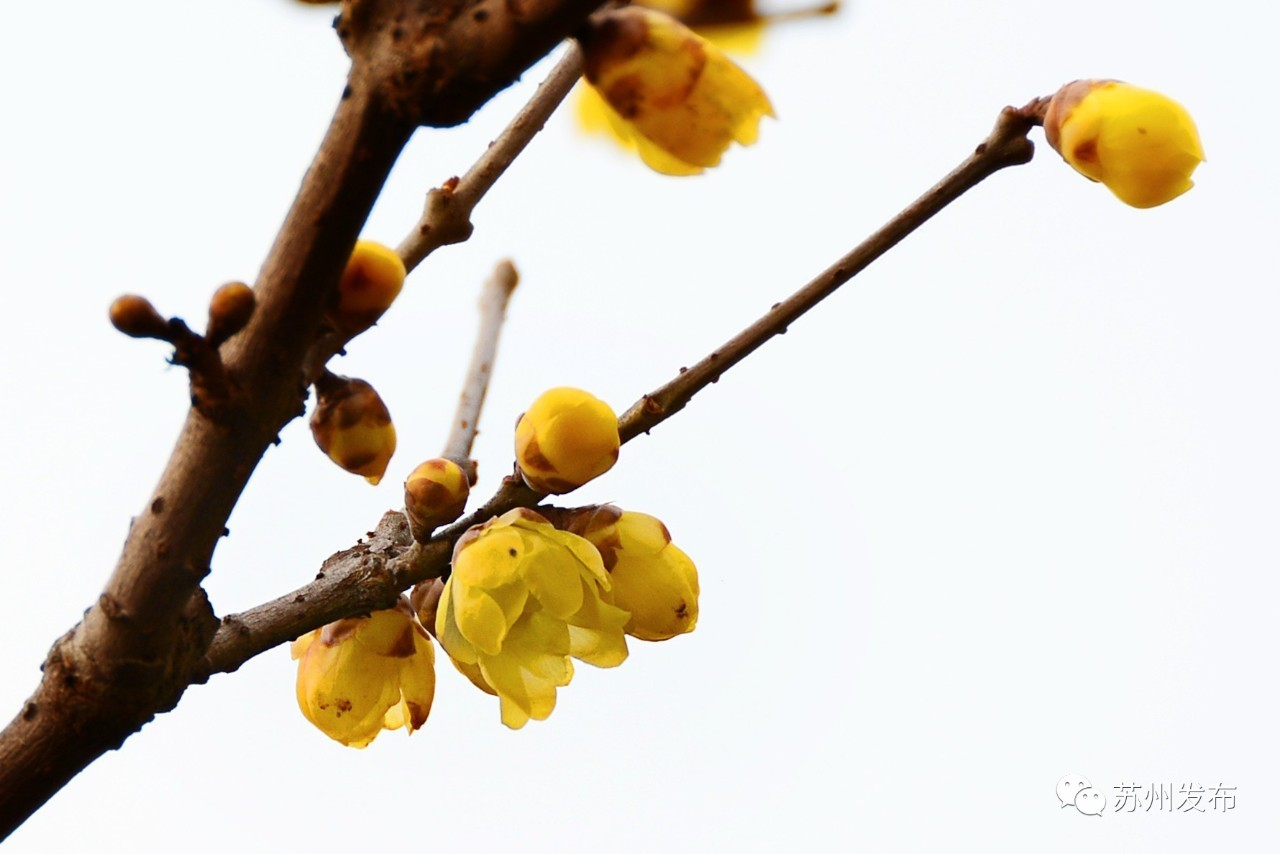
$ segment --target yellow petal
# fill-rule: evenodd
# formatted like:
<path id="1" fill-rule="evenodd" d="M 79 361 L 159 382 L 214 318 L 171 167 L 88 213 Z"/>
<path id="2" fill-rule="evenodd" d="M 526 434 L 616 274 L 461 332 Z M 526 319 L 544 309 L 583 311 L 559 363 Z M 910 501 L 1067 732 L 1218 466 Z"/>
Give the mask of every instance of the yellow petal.
<path id="1" fill-rule="evenodd" d="M 732 141 L 747 145 L 757 140 L 759 119 L 774 112 L 761 87 L 715 46 L 662 13 L 629 6 L 595 18 L 584 40 L 587 76 L 619 120 L 628 124 L 639 152 L 652 167 L 669 174 L 692 174 L 717 164 Z"/>

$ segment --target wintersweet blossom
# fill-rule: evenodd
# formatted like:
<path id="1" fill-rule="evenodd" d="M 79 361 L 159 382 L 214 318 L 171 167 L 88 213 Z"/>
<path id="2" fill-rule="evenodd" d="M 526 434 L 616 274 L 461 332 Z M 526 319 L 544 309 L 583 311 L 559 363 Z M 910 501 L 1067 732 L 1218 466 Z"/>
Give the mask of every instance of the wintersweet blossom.
<path id="1" fill-rule="evenodd" d="M 407 728 L 410 733 L 424 725 L 432 705 L 435 690 L 434 649 L 430 639 L 403 596 L 395 608 L 367 616 L 339 620 L 294 641 L 291 646 L 292 657 L 298 661 L 297 698 L 303 715 L 325 734 L 347 746 L 361 748 L 372 742 L 383 729 Z"/>
<path id="2" fill-rule="evenodd" d="M 601 667 L 617 666 L 628 656 L 623 628 L 629 618 L 627 612 L 604 601 L 612 583 L 597 550 L 583 538 L 557 529 L 533 510 L 515 509 L 467 531 L 455 546 L 451 572 L 436 605 L 436 636 L 457 667 L 476 684 L 500 698 L 502 723 L 518 729 L 531 719 L 547 719 L 556 704 L 556 689 L 569 684 L 573 674 L 571 656 Z"/>
<path id="3" fill-rule="evenodd" d="M 644 162 L 657 171 L 673 175 L 692 175 L 717 165 L 732 141 L 748 146 L 756 141 L 761 117 L 773 115 L 772 106 L 760 86 L 714 45 L 668 15 L 653 10 L 630 6 L 593 16 L 579 38 L 584 51 L 585 77 L 607 103 L 606 119 L 621 138 L 634 145 Z"/>
<path id="4" fill-rule="evenodd" d="M 359 240 L 356 244 L 340 279 L 337 296 L 328 316 L 334 325 L 351 334 L 366 330 L 380 318 L 392 304 L 401 291 L 407 274 L 404 263 L 394 249 L 373 241 Z"/>
<path id="5" fill-rule="evenodd" d="M 561 387 L 551 389 L 541 395 L 518 420 L 515 436 L 516 458 L 521 474 L 531 488 L 551 494 L 562 494 L 576 488 L 609 470 L 616 463 L 620 446 L 617 416 L 607 404 L 585 391 L 575 388 Z"/>
<path id="6" fill-rule="evenodd" d="M 1188 112 L 1180 104 L 1161 94 L 1115 80 L 1085 80 L 1068 84 L 1052 97 L 1044 121 L 1047 140 L 1075 170 L 1110 189 L 1121 201 L 1138 208 L 1151 208 L 1172 200 L 1194 186 L 1190 176 L 1205 158 L 1197 129 Z"/>
<path id="7" fill-rule="evenodd" d="M 317 405 L 311 419 L 311 429 L 316 443 L 337 465 L 350 472 L 364 476 L 372 485 L 379 483 L 396 448 L 396 432 L 387 408 L 374 388 L 366 381 L 329 374 L 316 381 Z"/>
<path id="8" fill-rule="evenodd" d="M 611 602 L 631 614 L 624 631 L 647 642 L 665 640 L 695 630 L 698 616 L 699 583 L 695 565 L 687 555 L 672 543 L 670 533 L 661 521 L 646 514 L 621 510 L 611 504 L 580 510 L 569 519 L 568 530 L 585 538 L 599 551 L 612 583 Z"/>

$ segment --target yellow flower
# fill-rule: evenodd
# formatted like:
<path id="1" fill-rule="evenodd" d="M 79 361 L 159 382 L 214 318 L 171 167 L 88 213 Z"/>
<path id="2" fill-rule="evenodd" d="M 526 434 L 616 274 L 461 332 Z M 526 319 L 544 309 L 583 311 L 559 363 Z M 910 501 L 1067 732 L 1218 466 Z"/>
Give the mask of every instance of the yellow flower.
<path id="1" fill-rule="evenodd" d="M 291 646 L 292 657 L 298 661 L 297 698 L 302 714 L 325 734 L 347 746 L 361 748 L 372 742 L 383 729 L 393 730 L 406 726 L 410 734 L 424 724 L 431 709 L 435 687 L 434 650 L 431 640 L 412 612 L 407 600 L 403 596 L 396 608 L 361 617 L 339 620 L 294 641 Z"/>
<path id="2" fill-rule="evenodd" d="M 659 641 L 692 631 L 697 623 L 699 586 L 696 568 L 690 558 L 671 542 L 670 534 L 661 521 L 645 514 L 621 510 L 610 504 L 578 511 L 570 519 L 568 529 L 592 543 L 600 553 L 612 583 L 612 603 L 632 614 L 624 629 L 627 633 L 642 640 Z"/>
<path id="3" fill-rule="evenodd" d="M 410 521 L 415 539 L 425 541 L 436 528 L 456 520 L 462 513 L 469 495 L 470 485 L 467 475 L 457 463 L 443 458 L 434 458 L 422 463 L 411 472 L 405 483 L 404 495 L 406 514 Z"/>
<path id="4" fill-rule="evenodd" d="M 609 470 L 617 460 L 620 446 L 617 417 L 608 405 L 587 392 L 562 386 L 543 393 L 520 418 L 516 428 L 516 459 L 522 475 L 531 488 L 551 494 L 561 494 L 572 490 Z"/>
<path id="5" fill-rule="evenodd" d="M 664 13 L 629 6 L 592 17 L 580 37 L 584 52 L 585 77 L 607 103 L 606 119 L 621 137 L 636 147 L 644 162 L 657 171 L 673 175 L 695 175 L 717 164 L 732 141 L 748 146 L 757 140 L 760 117 L 774 113 L 761 87 L 711 43 Z"/>
<path id="6" fill-rule="evenodd" d="M 479 687 L 500 697 L 502 722 L 512 728 L 520 728 L 530 719 L 547 719 L 556 702 L 556 688 L 569 684 L 573 673 L 570 656 L 604 668 L 618 665 L 628 656 L 623 628 L 629 615 L 603 599 L 611 584 L 598 552 L 584 539 L 558 530 L 533 510 L 515 509 L 467 532 L 456 544 L 451 572 L 437 603 L 436 636 L 457 667 Z"/>
<path id="7" fill-rule="evenodd" d="M 393 303 L 402 289 L 406 276 L 406 268 L 395 250 L 376 242 L 360 240 L 356 244 L 340 279 L 337 296 L 329 314 L 330 321 L 343 332 L 353 335 L 370 328 Z"/>
<path id="8" fill-rule="evenodd" d="M 396 432 L 387 408 L 373 387 L 367 381 L 326 374 L 315 382 L 318 401 L 311 420 L 311 429 L 318 446 L 337 464 L 346 470 L 363 476 L 372 484 L 377 484 L 384 474 L 396 447 Z"/>
<path id="9" fill-rule="evenodd" d="M 1077 81 L 1064 87 L 1051 99 L 1045 118 L 1046 138 L 1071 166 L 1090 179 L 1104 184 L 1122 201 L 1136 208 L 1150 208 L 1172 200 L 1192 187 L 1191 174 L 1205 158 L 1196 127 L 1188 113 L 1180 104 L 1158 93 L 1116 80 Z"/>

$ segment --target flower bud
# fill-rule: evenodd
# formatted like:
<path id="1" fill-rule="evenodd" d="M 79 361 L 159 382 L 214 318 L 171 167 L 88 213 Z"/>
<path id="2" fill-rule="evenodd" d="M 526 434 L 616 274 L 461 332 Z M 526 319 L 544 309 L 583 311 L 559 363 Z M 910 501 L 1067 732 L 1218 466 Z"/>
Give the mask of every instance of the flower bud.
<path id="1" fill-rule="evenodd" d="M 433 458 L 417 466 L 405 481 L 404 496 L 405 508 L 415 539 L 425 542 L 436 528 L 454 521 L 462 515 L 469 494 L 470 486 L 467 474 L 456 462 L 442 458 Z"/>
<path id="2" fill-rule="evenodd" d="M 756 141 L 761 117 L 774 114 L 767 97 L 757 83 L 712 44 L 666 14 L 630 5 L 593 16 L 579 37 L 584 53 L 585 77 L 608 104 L 607 117 L 617 134 L 635 147 L 646 164 L 665 175 L 692 175 L 717 165 L 732 141 L 748 146 Z"/>
<path id="3" fill-rule="evenodd" d="M 405 598 L 401 596 L 396 608 L 331 623 L 292 642 L 291 655 L 299 664 L 296 690 L 298 703 L 305 717 L 328 736 L 347 746 L 361 748 L 373 741 L 383 729 L 407 728 L 410 734 L 424 724 L 432 706 L 435 687 L 434 654 L 433 644 Z"/>
<path id="4" fill-rule="evenodd" d="M 617 460 L 620 441 L 616 416 L 607 404 L 587 392 L 573 388 L 553 388 L 541 395 L 519 420 L 516 429 L 516 456 L 519 469 L 526 483 L 535 490 L 552 494 L 569 492 L 609 470 Z"/>
<path id="5" fill-rule="evenodd" d="M 377 484 L 385 472 L 396 446 L 395 429 L 385 404 L 370 384 L 363 380 L 346 378 L 330 374 L 316 381 L 318 401 L 311 419 L 311 429 L 318 446 L 337 464 L 348 471 L 364 476 L 372 484 Z"/>
<path id="6" fill-rule="evenodd" d="M 699 585 L 696 568 L 690 558 L 672 543 L 669 533 L 661 521 L 645 514 L 621 510 L 611 504 L 579 511 L 570 518 L 567 529 L 585 538 L 599 551 L 612 582 L 612 603 L 631 614 L 625 632 L 642 640 L 659 641 L 692 631 L 697 624 Z"/>
<path id="7" fill-rule="evenodd" d="M 254 292 L 249 286 L 241 282 L 230 282 L 220 287 L 213 296 L 210 303 L 206 337 L 211 346 L 216 347 L 243 329 L 251 317 L 256 305 Z"/>
<path id="8" fill-rule="evenodd" d="M 1122 201 L 1136 208 L 1150 208 L 1172 200 L 1192 187 L 1191 175 L 1204 158 L 1196 126 L 1183 106 L 1161 94 L 1115 80 L 1079 80 L 1065 86 L 1051 98 L 1044 120 L 1046 139 L 1073 168 L 1090 179 L 1104 184 Z"/>
<path id="9" fill-rule="evenodd" d="M 120 332 L 134 338 L 156 338 L 168 340 L 169 334 L 168 322 L 163 318 L 146 298 L 136 295 L 125 295 L 116 299 L 109 308 L 109 315 L 112 325 Z"/>
<path id="10" fill-rule="evenodd" d="M 393 249 L 376 242 L 362 240 L 357 242 L 340 280 L 335 304 L 330 312 L 330 320 L 342 330 L 350 334 L 362 332 L 372 326 L 392 304 L 402 289 L 406 274 L 404 263 Z"/>

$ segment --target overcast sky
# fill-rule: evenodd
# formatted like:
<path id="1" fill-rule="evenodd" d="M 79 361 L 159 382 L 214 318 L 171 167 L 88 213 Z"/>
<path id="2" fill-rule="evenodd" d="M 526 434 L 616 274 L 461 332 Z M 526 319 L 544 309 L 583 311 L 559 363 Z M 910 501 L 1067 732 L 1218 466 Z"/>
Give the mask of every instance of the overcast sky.
<path id="1" fill-rule="evenodd" d="M 998 112 L 1080 77 L 1119 77 L 1178 97 L 1197 118 L 1208 159 L 1189 194 L 1158 210 L 1131 210 L 1069 169 L 1035 131 L 1036 159 L 979 187 L 653 433 L 624 447 L 619 465 L 572 500 L 613 502 L 661 517 L 702 572 L 701 620 L 694 635 L 644 645 L 616 671 L 580 666 L 550 719 L 513 733 L 499 723 L 498 705 L 441 662 L 435 709 L 420 733 L 386 732 L 364 752 L 342 748 L 308 725 L 295 707 L 294 666 L 283 647 L 187 693 L 181 704 L 82 774 L 9 840 L 11 851 L 299 851 L 410 844 L 416 850 L 1250 851 L 1273 845 L 1280 823 L 1277 679 L 1280 480 L 1277 317 L 1276 9 L 1261 3 L 863 0 L 833 17 L 775 27 L 745 65 L 768 90 L 780 118 L 706 177 L 665 179 L 558 115 L 477 212 L 472 241 L 440 251 L 412 276 L 397 306 L 335 369 L 373 382 L 394 414 L 401 448 L 377 489 L 329 464 L 299 419 L 259 466 L 217 552 L 207 589 L 220 615 L 243 609 L 308 582 L 329 553 L 352 544 L 397 502 L 404 474 L 442 446 L 475 328 L 475 295 L 497 259 L 511 256 L 521 271 L 477 448 L 484 497 L 510 467 L 513 420 L 546 387 L 580 385 L 622 410 L 808 280 L 958 163 L 989 130 Z M 217 284 L 254 278 L 341 92 L 346 60 L 323 10 L 277 0 L 104 3 L 10 3 L 1 62 L 7 101 L 0 143 L 0 274 L 7 300 L 0 453 L 0 716 L 15 713 L 37 683 L 44 653 L 96 597 L 160 472 L 186 410 L 186 379 L 160 343 L 130 341 L 109 328 L 105 309 L 120 292 L 144 293 L 164 312 L 200 321 Z M 547 71 L 543 64 L 459 130 L 419 132 L 395 170 L 364 235 L 394 245 L 414 226 L 426 189 L 464 171 Z M 1235 809 L 1115 811 L 1117 786 L 1235 787 Z M 1100 818 L 1061 808 L 1054 788 L 1064 775 L 1084 775 L 1111 801 Z"/>

